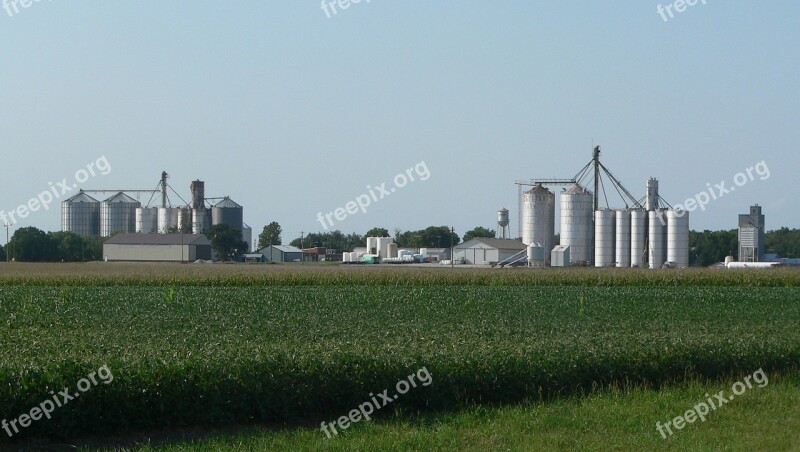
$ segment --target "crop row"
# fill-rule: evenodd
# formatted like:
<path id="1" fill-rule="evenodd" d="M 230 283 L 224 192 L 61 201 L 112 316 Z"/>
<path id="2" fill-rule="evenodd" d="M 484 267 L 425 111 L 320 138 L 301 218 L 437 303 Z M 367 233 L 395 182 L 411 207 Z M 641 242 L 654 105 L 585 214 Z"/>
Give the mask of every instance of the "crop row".
<path id="1" fill-rule="evenodd" d="M 475 403 L 503 403 L 590 391 L 600 386 L 631 383 L 657 385 L 692 376 L 716 377 L 765 369 L 769 371 L 794 368 L 800 363 L 799 289 L 728 287 L 422 287 L 411 285 L 407 287 L 0 287 L 0 418 L 11 419 L 39 404 L 50 392 L 69 387 L 98 367 L 107 365 L 114 375 L 113 383 L 98 386 L 55 413 L 53 419 L 36 422 L 26 433 L 59 436 L 141 427 L 263 421 L 290 422 L 320 420 L 338 416 L 424 365 L 433 374 L 433 385 L 408 392 L 392 406 L 405 410 L 457 409 Z"/>
<path id="2" fill-rule="evenodd" d="M 689 269 L 659 271 L 636 269 L 605 269 L 583 268 L 534 270 L 519 269 L 421 268 L 391 268 L 372 266 L 356 266 L 345 268 L 338 266 L 302 266 L 294 267 L 274 265 L 245 266 L 165 266 L 145 267 L 87 266 L 86 274 L 70 274 L 56 264 L 41 272 L 0 274 L 0 287 L 40 286 L 72 286 L 95 287 L 187 285 L 213 287 L 310 286 L 334 286 L 345 287 L 370 285 L 387 286 L 414 286 L 425 287 L 433 285 L 478 286 L 526 286 L 665 287 L 726 286 L 751 287 L 800 287 L 800 270 L 793 268 L 761 270 Z"/>

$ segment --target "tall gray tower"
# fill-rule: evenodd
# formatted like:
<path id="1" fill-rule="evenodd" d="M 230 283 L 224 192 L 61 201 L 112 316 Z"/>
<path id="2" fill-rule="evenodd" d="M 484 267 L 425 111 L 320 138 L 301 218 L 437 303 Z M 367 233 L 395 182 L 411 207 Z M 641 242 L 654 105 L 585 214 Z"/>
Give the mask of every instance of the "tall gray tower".
<path id="1" fill-rule="evenodd" d="M 739 258 L 739 262 L 759 262 L 764 260 L 765 250 L 765 217 L 762 213 L 761 207 L 757 204 L 750 207 L 750 214 L 740 214 L 738 224 Z"/>

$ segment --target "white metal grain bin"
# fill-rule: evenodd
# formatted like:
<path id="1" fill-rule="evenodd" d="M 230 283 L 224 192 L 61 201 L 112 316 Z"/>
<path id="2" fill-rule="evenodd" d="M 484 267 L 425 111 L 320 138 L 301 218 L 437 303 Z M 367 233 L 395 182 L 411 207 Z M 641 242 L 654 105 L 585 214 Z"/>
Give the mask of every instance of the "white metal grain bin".
<path id="1" fill-rule="evenodd" d="M 579 185 L 574 185 L 560 194 L 561 219 L 561 229 L 560 244 L 569 246 L 570 258 L 572 263 L 581 264 L 590 264 L 593 250 L 593 197 L 592 193 Z"/>
<path id="2" fill-rule="evenodd" d="M 136 214 L 136 227 L 135 232 L 148 234 L 157 232 L 158 228 L 158 207 L 141 207 L 136 209 L 135 216 Z"/>
<path id="3" fill-rule="evenodd" d="M 540 243 L 535 243 L 528 246 L 527 253 L 528 266 L 533 267 L 543 267 L 545 264 L 545 249 Z"/>
<path id="4" fill-rule="evenodd" d="M 681 210 L 669 210 L 667 213 L 667 261 L 675 263 L 678 268 L 685 268 L 689 266 L 689 212 Z"/>
<path id="5" fill-rule="evenodd" d="M 521 234 L 522 240 L 525 245 L 530 245 L 537 242 L 547 250 L 552 249 L 555 230 L 555 196 L 551 191 L 540 185 L 536 185 L 530 190 L 522 194 L 522 229 Z"/>
<path id="6" fill-rule="evenodd" d="M 606 209 L 595 211 L 595 267 L 606 267 L 615 263 L 615 226 L 616 212 L 613 210 Z"/>
<path id="7" fill-rule="evenodd" d="M 169 233 L 170 229 L 178 227 L 178 221 L 180 214 L 180 209 L 169 207 L 158 207 L 158 233 L 163 234 Z"/>
<path id="8" fill-rule="evenodd" d="M 207 209 L 192 209 L 192 234 L 204 234 L 211 225 L 211 211 Z"/>
<path id="9" fill-rule="evenodd" d="M 392 258 L 397 258 L 398 256 L 398 247 L 396 243 L 389 243 L 387 247 L 387 257 Z"/>
<path id="10" fill-rule="evenodd" d="M 616 211 L 616 219 L 615 223 L 616 230 L 615 245 L 616 249 L 615 254 L 616 262 L 616 266 L 620 268 L 627 268 L 631 266 L 631 211 L 626 209 L 621 209 Z"/>
<path id="11" fill-rule="evenodd" d="M 666 236 L 666 220 L 663 211 L 652 211 L 648 213 L 648 237 L 649 253 L 648 258 L 649 264 L 649 268 L 654 269 L 661 269 L 666 260 L 665 244 Z"/>
<path id="12" fill-rule="evenodd" d="M 630 264 L 631 267 L 642 267 L 646 260 L 646 244 L 648 232 L 647 224 L 648 212 L 641 209 L 636 209 L 631 211 L 630 215 L 631 219 Z"/>

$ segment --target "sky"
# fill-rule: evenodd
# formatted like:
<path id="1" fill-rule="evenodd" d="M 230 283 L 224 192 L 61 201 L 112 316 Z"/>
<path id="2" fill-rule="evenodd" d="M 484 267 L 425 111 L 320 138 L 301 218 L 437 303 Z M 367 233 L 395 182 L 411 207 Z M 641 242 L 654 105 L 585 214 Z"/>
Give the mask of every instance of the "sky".
<path id="1" fill-rule="evenodd" d="M 662 197 L 672 204 L 683 204 L 687 198 L 713 198 L 689 215 L 692 230 L 733 229 L 751 204 L 762 204 L 768 229 L 800 227 L 800 203 L 794 187 L 800 167 L 800 26 L 800 3 L 706 0 L 679 12 L 672 3 L 646 0 L 560 2 L 544 1 L 366 1 L 323 9 L 319 1 L 219 1 L 121 2 L 44 0 L 0 10 L 0 152 L 3 172 L 0 209 L 7 214 L 24 204 L 32 208 L 12 226 L 60 230 L 60 201 L 82 189 L 153 189 L 165 170 L 175 191 L 188 201 L 190 180 L 205 180 L 207 196 L 229 196 L 244 207 L 244 220 L 257 232 L 270 221 L 281 223 L 285 243 L 304 233 L 336 229 L 363 234 L 373 226 L 411 231 L 433 225 L 450 225 L 460 234 L 479 225 L 495 229 L 497 208 L 509 208 L 513 235 L 518 237 L 517 179 L 573 177 L 591 158 L 592 146 L 602 146 L 601 160 L 635 196 L 642 197 L 647 178 L 659 178 Z M 29 201 L 57 193 L 47 210 Z M 618 196 L 609 194 L 609 207 L 624 207 Z"/>

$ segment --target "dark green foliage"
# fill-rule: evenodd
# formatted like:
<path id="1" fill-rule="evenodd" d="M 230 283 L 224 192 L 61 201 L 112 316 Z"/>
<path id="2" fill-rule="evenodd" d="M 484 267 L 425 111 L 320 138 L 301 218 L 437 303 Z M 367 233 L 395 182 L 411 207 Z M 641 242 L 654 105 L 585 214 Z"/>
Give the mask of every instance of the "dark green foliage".
<path id="1" fill-rule="evenodd" d="M 476 237 L 481 238 L 494 238 L 496 235 L 496 231 L 483 227 L 477 227 L 469 231 L 464 234 L 463 241 L 466 242 Z"/>
<path id="2" fill-rule="evenodd" d="M 365 246 L 365 238 L 355 233 L 345 235 L 340 230 L 323 233 L 311 233 L 302 238 L 299 237 L 293 240 L 290 245 L 300 248 L 322 247 L 339 251 L 348 251 L 360 246 Z"/>
<path id="3" fill-rule="evenodd" d="M 227 224 L 219 224 L 211 227 L 207 230 L 206 235 L 211 242 L 212 247 L 217 254 L 220 260 L 226 261 L 230 260 L 234 260 L 237 256 L 241 256 L 247 249 L 247 244 L 242 241 L 242 234 L 240 230 L 233 229 Z"/>
<path id="4" fill-rule="evenodd" d="M 55 413 L 53 419 L 38 421 L 24 433 L 56 437 L 142 427 L 278 421 L 317 421 L 337 417 L 367 400 L 369 392 L 380 392 L 424 365 L 433 376 L 433 385 L 410 390 L 390 407 L 407 411 L 457 409 L 476 403 L 501 403 L 587 392 L 609 384 L 641 383 L 654 386 L 688 377 L 712 377 L 764 370 L 796 368 L 800 362 L 799 287 L 600 287 L 595 285 L 527 286 L 380 285 L 355 287 L 345 284 L 301 287 L 99 286 L 63 286 L 0 287 L 0 418 L 11 419 L 39 404 L 51 391 L 69 387 L 103 364 L 112 369 L 114 382 L 94 388 Z"/>

